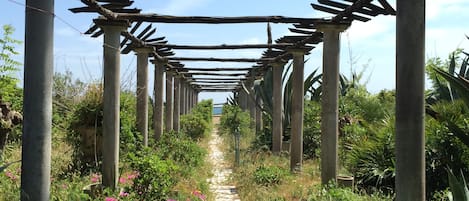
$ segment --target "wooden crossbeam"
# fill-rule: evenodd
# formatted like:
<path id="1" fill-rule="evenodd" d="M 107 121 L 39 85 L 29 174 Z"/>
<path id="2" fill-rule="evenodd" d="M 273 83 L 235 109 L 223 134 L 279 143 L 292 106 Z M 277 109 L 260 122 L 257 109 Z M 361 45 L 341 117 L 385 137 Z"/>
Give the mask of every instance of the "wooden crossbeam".
<path id="1" fill-rule="evenodd" d="M 212 58 L 214 57 L 208 58 L 204 58 L 186 57 L 168 57 L 168 60 L 173 61 L 205 61 L 224 62 L 248 62 L 246 63 L 255 62 L 266 62 L 273 61 L 273 59 L 261 58 L 262 59 L 243 58 Z"/>
<path id="2" fill-rule="evenodd" d="M 191 83 L 196 83 L 196 84 L 200 83 L 211 84 L 209 83 L 214 84 L 236 84 L 240 82 L 242 80 L 232 81 L 210 81 L 206 80 L 208 81 L 198 80 L 193 80 L 195 81 L 191 81 Z"/>
<path id="3" fill-rule="evenodd" d="M 197 68 L 186 67 L 182 68 L 174 68 L 174 70 L 176 70 L 180 72 L 186 71 L 243 71 L 252 70 L 253 68 L 249 67 L 251 68 Z"/>
<path id="4" fill-rule="evenodd" d="M 281 49 L 285 49 L 288 47 L 294 45 L 289 43 L 273 44 L 251 44 L 229 45 L 225 44 L 219 45 L 181 45 L 169 44 L 153 43 L 148 44 L 159 48 L 160 47 L 165 47 L 173 49 L 194 50 L 211 50 L 232 49 L 259 49 L 266 48 Z"/>
<path id="5" fill-rule="evenodd" d="M 236 90 L 238 89 L 199 89 L 199 91 L 206 92 L 231 92 Z"/>
<path id="6" fill-rule="evenodd" d="M 210 24 L 222 24 L 245 23 L 264 23 L 268 22 L 273 23 L 284 23 L 288 24 L 293 23 L 307 23 L 311 24 L 319 22 L 323 22 L 326 20 L 319 18 L 302 18 L 279 16 L 252 16 L 230 17 L 221 17 L 199 16 L 175 16 L 169 15 L 147 14 L 121 13 L 118 13 L 117 15 L 119 19 L 126 19 L 132 21 L 141 21 L 157 23 L 187 23 Z"/>
<path id="7" fill-rule="evenodd" d="M 247 74 L 245 73 L 219 73 L 203 72 L 178 72 L 181 74 L 199 75 L 216 76 L 243 76 Z"/>

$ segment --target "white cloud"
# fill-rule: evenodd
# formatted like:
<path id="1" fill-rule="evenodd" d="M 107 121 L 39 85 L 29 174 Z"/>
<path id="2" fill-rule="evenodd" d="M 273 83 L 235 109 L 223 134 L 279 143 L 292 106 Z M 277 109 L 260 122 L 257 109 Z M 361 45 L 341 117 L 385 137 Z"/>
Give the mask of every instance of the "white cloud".
<path id="1" fill-rule="evenodd" d="M 466 0 L 433 0 L 429 1 L 426 1 L 426 16 L 428 20 L 439 18 L 441 15 L 448 14 L 454 14 L 463 12 L 467 12 L 467 10 L 469 6 L 469 2 Z"/>
<path id="2" fill-rule="evenodd" d="M 170 0 L 168 4 L 165 6 L 161 8 L 152 8 L 147 10 L 153 13 L 163 14 L 174 15 L 183 15 L 188 11 L 200 7 L 210 1 L 211 0 Z"/>

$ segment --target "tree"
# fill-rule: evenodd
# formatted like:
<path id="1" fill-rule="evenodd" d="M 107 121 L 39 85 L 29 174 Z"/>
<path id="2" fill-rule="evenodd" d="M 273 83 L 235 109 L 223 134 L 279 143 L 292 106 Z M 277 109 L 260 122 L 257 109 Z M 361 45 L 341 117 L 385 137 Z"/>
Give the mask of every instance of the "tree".
<path id="1" fill-rule="evenodd" d="M 0 40 L 1 51 L 0 52 L 0 90 L 0 100 L 12 102 L 14 109 L 17 109 L 19 104 L 17 104 L 21 99 L 21 90 L 17 87 L 18 79 L 14 77 L 14 73 L 18 71 L 18 67 L 22 64 L 19 62 L 14 60 L 12 57 L 19 54 L 15 49 L 15 45 L 21 44 L 21 41 L 12 38 L 11 36 L 15 29 L 10 25 L 4 25 L 2 28 L 2 37 Z"/>

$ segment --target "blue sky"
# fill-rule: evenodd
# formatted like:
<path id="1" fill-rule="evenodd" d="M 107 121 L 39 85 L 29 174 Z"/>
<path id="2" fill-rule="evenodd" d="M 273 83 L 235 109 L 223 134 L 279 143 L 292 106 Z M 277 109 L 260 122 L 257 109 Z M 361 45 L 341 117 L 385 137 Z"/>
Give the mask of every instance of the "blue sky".
<path id="1" fill-rule="evenodd" d="M 364 65 L 368 65 L 367 75 L 371 75 L 367 86 L 370 91 L 377 92 L 382 89 L 393 89 L 395 85 L 395 18 L 391 16 L 379 16 L 366 23 L 356 22 L 342 35 L 341 54 L 341 72 L 346 75 L 350 74 L 351 59 L 355 69 L 360 70 Z M 67 9 L 82 6 L 80 0 L 55 0 L 55 7 L 56 16 L 54 41 L 55 49 L 54 59 L 55 71 L 62 72 L 68 69 L 72 71 L 75 77 L 88 81 L 100 79 L 102 75 L 102 38 L 94 39 L 79 33 L 86 31 L 91 25 L 96 14 L 73 14 Z M 222 16 L 271 15 L 281 15 L 295 17 L 325 17 L 330 15 L 312 9 L 310 4 L 316 0 L 296 0 L 292 1 L 278 0 L 220 0 L 136 0 L 134 7 L 143 9 L 143 13 L 152 13 L 178 15 Z M 426 53 L 427 57 L 447 57 L 448 53 L 459 47 L 464 48 L 469 47 L 469 41 L 465 39 L 465 34 L 469 34 L 469 27 L 466 22 L 469 18 L 469 0 L 427 0 L 427 22 Z M 172 24 L 157 24 L 152 25 L 158 28 L 156 36 L 165 36 L 171 44 L 232 44 L 263 43 L 267 42 L 266 29 L 265 23 L 248 24 L 210 25 Z M 24 4 L 25 0 L 0 0 L 0 25 L 7 24 L 13 25 L 16 29 L 14 37 L 20 40 L 24 40 L 24 7 L 13 2 Z M 177 56 L 186 56 L 203 57 L 207 56 L 228 57 L 240 57 L 259 58 L 262 50 L 231 50 L 229 51 L 175 51 Z M 136 59 L 132 52 L 128 55 L 123 55 L 121 61 L 122 83 L 125 88 L 133 88 L 135 84 L 135 71 Z M 318 45 L 308 56 L 309 60 L 305 67 L 305 75 L 322 65 L 322 46 Z M 194 67 L 213 67 L 217 66 L 238 67 L 249 67 L 249 63 L 222 63 L 190 62 L 185 66 Z M 288 28 L 293 26 L 273 24 L 272 28 L 274 39 L 289 34 Z M 228 93 L 202 93 L 199 98 L 213 98 L 215 102 L 222 102 L 227 98 Z M 23 53 L 23 47 L 19 45 L 18 50 Z M 395 7 L 395 0 L 388 1 Z M 22 54 L 16 60 L 23 61 Z M 22 78 L 22 74 L 18 73 L 18 77 Z M 70 26 L 61 21 L 66 21 Z M 154 71 L 151 66 L 150 72 Z M 154 79 L 151 74 L 150 80 Z"/>

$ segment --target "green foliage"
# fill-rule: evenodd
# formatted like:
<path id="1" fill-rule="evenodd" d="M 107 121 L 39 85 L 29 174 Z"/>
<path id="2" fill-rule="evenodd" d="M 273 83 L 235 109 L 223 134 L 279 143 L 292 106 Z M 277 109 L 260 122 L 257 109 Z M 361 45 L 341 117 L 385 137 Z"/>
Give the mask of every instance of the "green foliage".
<path id="1" fill-rule="evenodd" d="M 353 189 L 347 188 L 340 188 L 333 184 L 325 186 L 317 186 L 308 196 L 306 200 L 315 201 L 333 201 L 331 200 L 338 201 L 375 201 L 388 200 L 392 200 L 390 197 L 382 195 L 378 193 L 369 195 L 357 193 L 352 190 Z"/>
<path id="2" fill-rule="evenodd" d="M 368 190 L 377 190 L 391 194 L 394 188 L 395 170 L 394 137 L 394 122 L 391 118 L 374 127 L 366 127 L 365 134 L 360 135 L 360 140 L 356 140 L 355 143 L 350 145 L 351 149 L 348 155 L 347 168 L 354 176 L 358 187 Z"/>
<path id="3" fill-rule="evenodd" d="M 166 198 L 169 194 L 172 188 L 177 183 L 177 178 L 174 174 L 178 172 L 179 167 L 169 160 L 164 160 L 159 157 L 157 153 L 148 149 L 134 153 L 129 153 L 130 165 L 131 168 L 139 173 L 139 176 L 133 180 L 133 184 L 131 190 L 134 194 L 139 195 L 139 199 L 144 200 L 162 200 Z"/>
<path id="4" fill-rule="evenodd" d="M 275 166 L 266 166 L 262 165 L 262 166 L 257 167 L 255 171 L 254 172 L 254 179 L 257 184 L 265 186 L 268 186 L 280 184 L 285 177 L 285 176 L 289 174 L 288 170 Z"/>
<path id="5" fill-rule="evenodd" d="M 209 126 L 209 124 L 204 120 L 202 116 L 195 114 L 186 114 L 188 115 L 183 115 L 180 117 L 181 127 L 181 131 L 189 136 L 194 139 L 199 139 L 204 137 Z"/>
<path id="6" fill-rule="evenodd" d="M 181 124 L 181 131 L 186 134 L 192 138 L 197 140 L 202 138 L 209 134 L 211 127 L 213 108 L 212 100 L 204 100 L 197 104 L 192 110 L 190 114 L 185 115 L 181 116 L 180 122 Z"/>
<path id="7" fill-rule="evenodd" d="M 161 159 L 173 161 L 180 166 L 184 174 L 189 173 L 193 169 L 199 167 L 204 163 L 204 159 L 207 153 L 205 150 L 198 145 L 190 138 L 183 134 L 179 133 L 165 133 L 161 138 L 155 145 L 157 154 Z"/>
<path id="8" fill-rule="evenodd" d="M 12 103 L 12 108 L 15 110 L 20 110 L 22 106 L 22 90 L 17 87 L 17 83 L 20 81 L 13 74 L 19 70 L 18 68 L 22 63 L 15 61 L 12 57 L 19 54 L 15 49 L 17 44 L 21 44 L 21 41 L 11 38 L 11 36 L 14 32 L 15 29 L 10 25 L 3 25 L 2 30 L 3 31 L 2 36 L 0 40 L 0 47 L 1 45 L 0 54 L 0 100 Z"/>
<path id="9" fill-rule="evenodd" d="M 469 192 L 464 176 L 465 175 L 461 172 L 459 179 L 454 175 L 451 169 L 449 169 L 447 170 L 448 174 L 448 178 L 450 186 L 452 196 L 450 198 L 451 201 L 453 200 L 460 201 L 468 201 L 469 199 Z"/>
<path id="10" fill-rule="evenodd" d="M 321 122 L 320 124 L 321 118 L 320 116 L 321 112 L 321 108 L 319 103 L 315 101 L 307 101 L 306 99 L 304 110 L 304 120 L 303 143 L 303 153 L 305 158 L 310 159 L 318 158 L 320 149 L 321 131 Z"/>
<path id="11" fill-rule="evenodd" d="M 249 113 L 247 112 L 243 112 L 239 106 L 229 105 L 224 105 L 222 111 L 222 115 L 220 119 L 220 133 L 224 134 L 233 135 L 237 132 L 242 136 L 246 136 L 250 131 L 250 120 Z"/>

